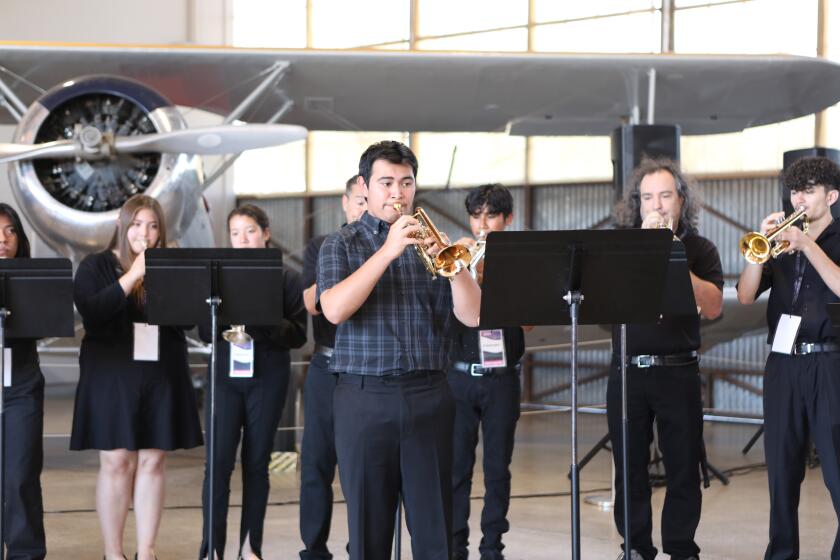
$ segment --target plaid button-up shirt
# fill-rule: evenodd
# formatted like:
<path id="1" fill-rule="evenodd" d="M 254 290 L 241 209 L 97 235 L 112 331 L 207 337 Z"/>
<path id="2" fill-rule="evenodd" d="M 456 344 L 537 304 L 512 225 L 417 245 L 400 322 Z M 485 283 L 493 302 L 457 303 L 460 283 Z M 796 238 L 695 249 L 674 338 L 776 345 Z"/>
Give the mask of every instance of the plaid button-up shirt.
<path id="1" fill-rule="evenodd" d="M 452 311 L 453 306 L 450 282 L 440 278 L 435 280 L 425 269 L 413 247 L 407 247 L 400 257 L 390 264 L 362 306 L 349 319 L 338 325 L 331 370 L 342 373 L 380 376 L 405 373 L 416 370 L 445 370 L 450 349 L 451 321 L 455 320 Z M 349 276 L 363 265 L 365 261 L 383 246 L 389 231 L 389 224 L 366 213 L 359 220 L 328 236 L 320 249 L 317 276 L 317 297 Z"/>

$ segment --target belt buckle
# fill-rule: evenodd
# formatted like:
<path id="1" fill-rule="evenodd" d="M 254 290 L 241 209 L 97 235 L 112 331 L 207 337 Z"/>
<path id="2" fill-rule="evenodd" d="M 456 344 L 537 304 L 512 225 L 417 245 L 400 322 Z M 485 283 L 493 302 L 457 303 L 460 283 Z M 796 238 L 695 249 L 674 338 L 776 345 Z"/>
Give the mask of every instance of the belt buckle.
<path id="1" fill-rule="evenodd" d="M 816 346 L 816 343 L 801 343 L 797 349 L 799 354 L 809 354 L 813 352 Z"/>
<path id="2" fill-rule="evenodd" d="M 637 361 L 636 367 L 640 368 L 648 368 L 654 365 L 655 359 L 653 355 L 640 355 L 636 357 Z"/>
<path id="3" fill-rule="evenodd" d="M 480 369 L 484 370 L 483 366 L 481 364 L 472 363 L 470 366 L 469 371 L 470 375 L 476 377 L 480 377 L 484 375 L 484 373 L 477 373 L 476 370 L 480 368 Z"/>

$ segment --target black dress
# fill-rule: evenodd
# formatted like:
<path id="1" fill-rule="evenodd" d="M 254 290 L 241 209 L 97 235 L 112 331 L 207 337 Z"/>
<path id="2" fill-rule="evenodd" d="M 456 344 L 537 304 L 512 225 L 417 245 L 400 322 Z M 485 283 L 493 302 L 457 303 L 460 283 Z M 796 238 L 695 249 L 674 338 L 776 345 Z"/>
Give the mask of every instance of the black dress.
<path id="1" fill-rule="evenodd" d="M 195 395 L 190 381 L 185 337 L 182 328 L 160 326 L 159 361 L 134 361 L 133 356 L 134 323 L 146 322 L 142 311 L 124 292 L 118 280 L 122 273 L 116 256 L 110 251 L 87 256 L 78 267 L 74 285 L 74 302 L 83 320 L 85 331 L 80 354 L 80 377 L 76 395 L 70 448 L 74 450 L 155 449 L 168 450 L 192 448 L 203 444 Z"/>

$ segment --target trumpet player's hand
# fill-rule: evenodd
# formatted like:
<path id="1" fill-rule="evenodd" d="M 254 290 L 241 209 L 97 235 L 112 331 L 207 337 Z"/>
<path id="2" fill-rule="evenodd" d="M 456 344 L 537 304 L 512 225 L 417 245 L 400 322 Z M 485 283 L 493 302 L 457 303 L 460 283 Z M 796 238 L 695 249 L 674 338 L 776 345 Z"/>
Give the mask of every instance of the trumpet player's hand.
<path id="1" fill-rule="evenodd" d="M 419 223 L 412 216 L 404 215 L 395 221 L 391 226 L 386 240 L 382 249 L 387 256 L 392 260 L 398 259 L 407 246 L 421 243 L 412 235 L 416 235 L 421 229 Z"/>
<path id="2" fill-rule="evenodd" d="M 665 218 L 656 211 L 650 211 L 644 218 L 641 225 L 642 229 L 655 229 L 660 228 L 662 223 L 666 222 L 666 218 Z"/>
<path id="3" fill-rule="evenodd" d="M 145 275 L 145 253 L 142 252 L 137 255 L 128 271 L 121 276 L 118 280 L 125 294 L 128 295 L 133 291 L 135 286 L 138 282 L 142 281 Z"/>
<path id="4" fill-rule="evenodd" d="M 780 242 L 785 241 L 789 243 L 789 244 L 784 253 L 790 253 L 796 251 L 804 251 L 809 245 L 815 242 L 800 229 L 796 227 L 790 227 L 779 234 L 775 239 Z"/>
<path id="5" fill-rule="evenodd" d="M 779 221 L 785 218 L 785 212 L 774 212 L 766 217 L 761 223 L 760 228 L 760 233 L 766 236 L 769 231 L 774 228 Z"/>

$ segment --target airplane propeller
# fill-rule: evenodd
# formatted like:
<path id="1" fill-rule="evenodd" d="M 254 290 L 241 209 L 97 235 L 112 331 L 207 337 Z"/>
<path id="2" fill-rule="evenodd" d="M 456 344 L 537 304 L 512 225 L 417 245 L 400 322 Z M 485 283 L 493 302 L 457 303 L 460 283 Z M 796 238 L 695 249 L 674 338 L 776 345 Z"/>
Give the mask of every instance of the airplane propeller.
<path id="1" fill-rule="evenodd" d="M 24 160 L 74 157 L 87 160 L 105 159 L 119 154 L 152 152 L 215 155 L 240 152 L 252 149 L 274 146 L 305 139 L 307 131 L 304 127 L 293 125 L 269 124 L 251 124 L 247 125 L 227 125 L 187 129 L 151 134 L 120 136 L 104 133 L 94 126 L 78 127 L 72 139 L 54 141 L 37 144 L 0 143 L 0 163 Z"/>

